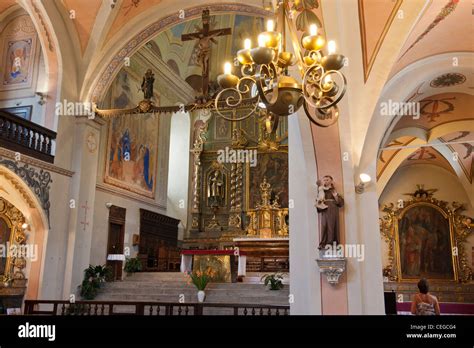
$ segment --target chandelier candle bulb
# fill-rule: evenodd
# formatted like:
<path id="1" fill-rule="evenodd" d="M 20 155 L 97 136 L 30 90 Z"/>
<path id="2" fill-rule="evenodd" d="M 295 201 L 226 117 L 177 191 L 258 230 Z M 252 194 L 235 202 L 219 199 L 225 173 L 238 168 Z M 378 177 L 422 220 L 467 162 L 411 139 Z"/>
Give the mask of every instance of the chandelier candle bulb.
<path id="1" fill-rule="evenodd" d="M 258 36 L 258 46 L 261 47 L 265 47 L 266 45 L 266 37 L 263 33 Z"/>
<path id="2" fill-rule="evenodd" d="M 253 63 L 252 58 L 250 54 L 251 44 L 251 40 L 247 38 L 247 39 L 244 40 L 244 49 L 242 49 L 237 52 L 237 57 L 240 63 L 244 65 L 249 65 Z"/>
<path id="3" fill-rule="evenodd" d="M 332 40 L 328 42 L 328 54 L 330 55 L 335 54 L 336 49 L 336 45 L 335 41 Z"/>
<path id="4" fill-rule="evenodd" d="M 274 31 L 274 21 L 272 20 L 268 20 L 267 23 L 267 31 L 270 32 Z"/>
<path id="5" fill-rule="evenodd" d="M 231 74 L 232 70 L 232 68 L 231 64 L 228 62 L 227 61 L 224 65 L 224 74 Z"/>
<path id="6" fill-rule="evenodd" d="M 331 70 L 338 70 L 342 68 L 344 64 L 344 56 L 335 53 L 336 51 L 336 45 L 335 41 L 332 40 L 328 42 L 328 55 L 322 58 L 321 64 L 326 71 Z"/>
<path id="7" fill-rule="evenodd" d="M 311 24 L 309 28 L 310 34 L 311 36 L 315 36 L 317 35 L 317 31 L 318 29 L 316 24 Z"/>
<path id="8" fill-rule="evenodd" d="M 326 42 L 324 38 L 320 35 L 312 35 L 313 29 L 317 34 L 317 26 L 315 29 L 312 24 L 310 27 L 310 35 L 304 36 L 301 40 L 302 45 L 306 50 L 311 51 L 318 51 L 322 48 L 323 48 Z"/>
<path id="9" fill-rule="evenodd" d="M 249 50 L 251 47 L 251 40 L 247 38 L 247 39 L 244 40 L 244 48 L 245 50 Z"/>
<path id="10" fill-rule="evenodd" d="M 224 74 L 219 75 L 217 79 L 218 81 L 219 86 L 223 88 L 224 89 L 229 88 L 233 88 L 237 85 L 239 80 L 238 77 L 232 74 L 232 67 L 231 63 L 227 62 L 224 65 Z"/>

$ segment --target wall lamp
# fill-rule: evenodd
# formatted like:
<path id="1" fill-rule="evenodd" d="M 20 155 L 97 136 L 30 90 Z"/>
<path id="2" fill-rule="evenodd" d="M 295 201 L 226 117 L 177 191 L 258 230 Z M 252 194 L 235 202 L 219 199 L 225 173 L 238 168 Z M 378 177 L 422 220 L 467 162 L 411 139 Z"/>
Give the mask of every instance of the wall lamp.
<path id="1" fill-rule="evenodd" d="M 36 94 L 39 98 L 38 103 L 40 105 L 44 105 L 46 102 L 47 95 L 45 93 L 41 92 L 36 92 Z"/>
<path id="2" fill-rule="evenodd" d="M 360 183 L 354 187 L 357 194 L 362 194 L 364 191 L 367 184 L 370 183 L 371 179 L 371 178 L 368 174 L 362 173 L 359 175 Z"/>

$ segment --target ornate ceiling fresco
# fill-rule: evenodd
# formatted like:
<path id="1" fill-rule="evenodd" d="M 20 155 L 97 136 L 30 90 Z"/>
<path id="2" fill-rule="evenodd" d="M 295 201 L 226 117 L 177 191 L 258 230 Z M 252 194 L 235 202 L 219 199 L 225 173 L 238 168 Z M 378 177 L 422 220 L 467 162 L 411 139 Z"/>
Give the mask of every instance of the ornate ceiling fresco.
<path id="1" fill-rule="evenodd" d="M 459 162 L 464 173 L 471 183 L 474 175 L 474 151 L 473 153 L 474 145 L 474 132 L 464 131 L 460 131 L 449 134 L 440 138 L 440 141 L 452 143 L 448 146 L 454 154 L 457 154 L 456 157 Z"/>
<path id="2" fill-rule="evenodd" d="M 430 131 L 435 127 L 449 123 L 465 120 L 472 120 L 472 110 L 474 110 L 474 96 L 463 93 L 444 93 L 426 97 L 420 101 L 420 115 L 419 119 L 414 119 L 413 116 L 403 117 L 399 120 L 393 129 L 395 131 L 405 128 L 414 127 L 420 128 L 426 131 Z"/>
<path id="3" fill-rule="evenodd" d="M 137 16 L 145 11 L 149 11 L 151 7 L 161 4 L 163 0 L 123 0 L 118 10 L 115 19 L 112 24 L 108 32 L 106 42 L 114 35 L 128 22 L 132 20 Z M 116 6 L 113 11 L 117 10 Z"/>
<path id="4" fill-rule="evenodd" d="M 11 7 L 15 5 L 16 1 L 14 0 L 4 0 L 0 1 L 0 14 L 2 13 Z"/>
<path id="5" fill-rule="evenodd" d="M 162 32 L 147 43 L 132 56 L 130 68 L 124 69 L 138 77 L 150 66 L 150 59 L 143 58 L 153 55 L 153 61 L 159 60 L 168 66 L 182 81 L 187 83 L 198 93 L 201 88 L 201 68 L 197 59 L 198 45 L 197 40 L 181 41 L 181 35 L 198 31 L 201 24 L 201 19 L 197 18 L 182 22 Z M 231 27 L 234 34 L 215 38 L 217 44 L 211 45 L 210 81 L 216 81 L 218 75 L 222 73 L 223 65 L 225 61 L 231 62 L 233 57 L 242 46 L 245 38 L 250 38 L 256 42 L 256 33 L 263 31 L 263 18 L 232 14 L 211 16 L 211 29 Z"/>
<path id="6" fill-rule="evenodd" d="M 400 164 L 399 168 L 420 164 L 426 164 L 435 165 L 439 167 L 443 168 L 448 171 L 455 175 L 456 174 L 449 162 L 446 159 L 446 158 L 433 147 L 422 147 L 409 156 Z"/>
<path id="7" fill-rule="evenodd" d="M 398 167 L 415 164 L 433 164 L 455 173 L 452 166 L 438 150 L 444 147 L 448 148 L 453 160 L 458 162 L 468 181 L 472 183 L 474 173 L 473 166 L 474 128 L 472 110 L 474 110 L 474 96 L 463 93 L 444 93 L 427 97 L 420 101 L 420 117 L 417 119 L 412 116 L 402 117 L 393 128 L 392 132 L 379 156 L 377 164 L 377 179 L 381 176 L 392 160 L 401 153 L 400 147 L 411 146 L 415 147 L 420 144 L 435 143 L 451 143 L 447 145 L 439 145 L 431 147 L 422 147 L 410 153 Z M 445 74 L 432 80 L 442 84 L 451 84 L 452 79 Z M 456 77 L 455 81 L 462 81 L 461 77 Z M 386 148 L 397 148 L 392 150 Z"/>
<path id="8" fill-rule="evenodd" d="M 474 42 L 472 38 L 474 34 L 472 25 L 470 32 L 466 32 L 464 24 L 472 20 L 472 5 L 471 1 L 447 0 L 431 0 L 420 17 L 400 51 L 399 57 L 391 72 L 390 77 L 394 76 L 397 72 L 412 63 L 426 57 L 449 52 L 465 52 L 474 50 Z M 393 0 L 389 1 L 379 0 L 358 0 L 364 80 L 367 80 L 379 50 L 383 43 L 386 35 L 394 21 L 403 20 L 404 14 L 399 12 L 402 0 Z"/>
<path id="9" fill-rule="evenodd" d="M 391 72 L 391 77 L 399 71 L 410 64 L 423 58 L 449 52 L 466 52 L 474 50 L 474 42 L 472 38 L 474 35 L 474 27 L 470 25 L 470 30 L 466 32 L 466 27 L 465 23 L 471 22 L 473 5 L 471 1 L 447 0 L 432 0 L 428 5 L 423 14 L 411 32 L 405 44 L 402 48 L 398 59 Z"/>
<path id="10" fill-rule="evenodd" d="M 62 0 L 65 7 L 70 15 L 70 16 L 74 16 L 73 21 L 81 46 L 82 54 L 87 47 L 91 34 L 96 18 L 102 3 L 100 0 L 89 0 L 85 1 L 81 0 Z"/>
<path id="11" fill-rule="evenodd" d="M 402 0 L 391 1 L 389 4 L 385 1 L 359 0 L 358 3 L 359 7 L 360 29 L 361 35 L 362 53 L 364 73 L 364 80 L 366 81 L 370 73 L 373 64 L 376 58 L 378 52 L 393 21 L 402 2 Z"/>

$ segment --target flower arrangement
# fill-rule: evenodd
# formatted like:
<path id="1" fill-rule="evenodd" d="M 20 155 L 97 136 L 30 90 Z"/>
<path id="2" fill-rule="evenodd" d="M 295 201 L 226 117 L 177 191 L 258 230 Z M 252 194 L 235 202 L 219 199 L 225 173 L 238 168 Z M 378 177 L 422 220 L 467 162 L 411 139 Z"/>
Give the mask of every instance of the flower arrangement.
<path id="1" fill-rule="evenodd" d="M 187 273 L 190 279 L 189 278 L 188 284 L 194 284 L 198 290 L 203 291 L 206 287 L 208 283 L 212 280 L 216 273 L 212 268 L 208 267 L 205 271 L 198 270 L 190 272 Z"/>

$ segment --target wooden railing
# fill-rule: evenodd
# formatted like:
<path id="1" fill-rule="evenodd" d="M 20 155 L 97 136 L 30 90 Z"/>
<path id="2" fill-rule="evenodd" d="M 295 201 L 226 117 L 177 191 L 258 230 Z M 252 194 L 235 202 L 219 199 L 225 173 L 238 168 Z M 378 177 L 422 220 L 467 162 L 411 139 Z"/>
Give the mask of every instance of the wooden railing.
<path id="1" fill-rule="evenodd" d="M 24 315 L 46 315 L 55 316 L 70 315 L 93 316 L 124 315 L 176 315 L 180 316 L 201 315 L 210 315 L 214 314 L 225 315 L 241 315 L 246 316 L 269 315 L 289 315 L 289 306 L 277 305 L 242 304 L 192 303 L 187 304 L 181 303 L 155 302 L 138 302 L 116 301 L 77 301 L 71 304 L 69 301 L 53 300 L 25 300 Z"/>
<path id="2" fill-rule="evenodd" d="M 52 154 L 52 145 L 56 138 L 56 134 L 55 132 L 12 114 L 4 111 L 0 110 L 0 146 L 50 163 L 54 163 L 54 157 Z"/>
<path id="3" fill-rule="evenodd" d="M 289 256 L 264 256 L 262 257 L 247 257 L 247 264 L 246 268 L 247 272 L 289 272 Z"/>

